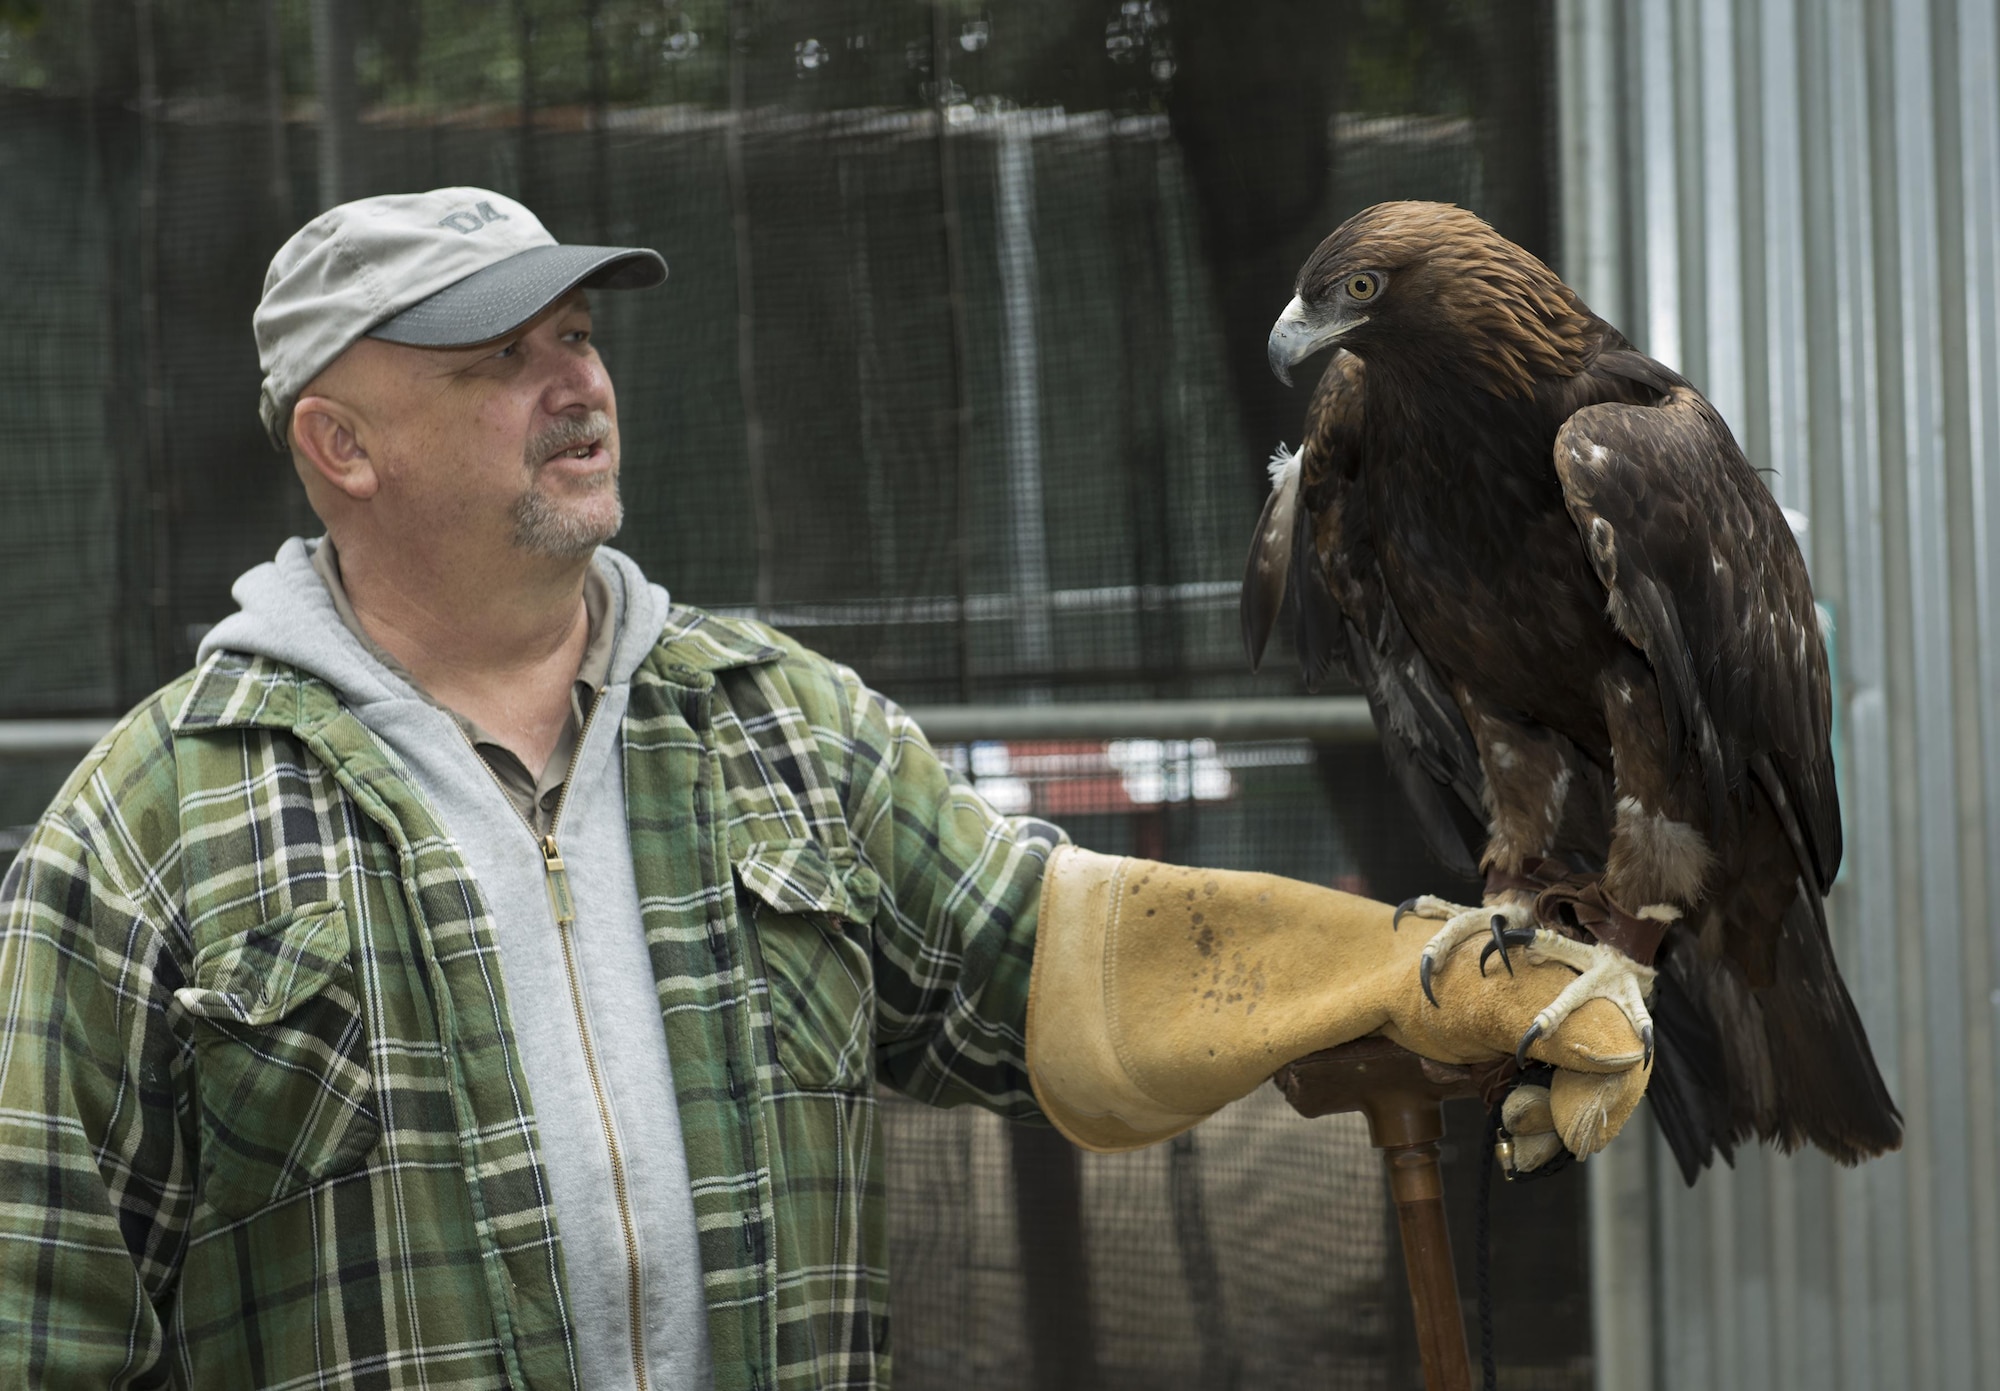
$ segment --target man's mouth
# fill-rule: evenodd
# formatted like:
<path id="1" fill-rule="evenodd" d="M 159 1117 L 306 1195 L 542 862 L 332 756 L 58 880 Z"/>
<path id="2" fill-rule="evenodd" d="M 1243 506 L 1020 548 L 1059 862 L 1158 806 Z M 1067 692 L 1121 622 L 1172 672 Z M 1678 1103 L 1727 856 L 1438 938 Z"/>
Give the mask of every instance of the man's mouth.
<path id="1" fill-rule="evenodd" d="M 523 458 L 524 465 L 530 470 L 566 462 L 591 465 L 591 471 L 615 467 L 611 444 L 615 434 L 615 427 L 606 411 L 594 411 L 585 415 L 567 418 L 553 423 L 528 441 Z"/>
<path id="2" fill-rule="evenodd" d="M 597 452 L 601 441 L 593 439 L 559 451 L 549 456 L 547 462 L 552 462 L 558 459 L 567 458 L 580 461 L 589 459 Z"/>

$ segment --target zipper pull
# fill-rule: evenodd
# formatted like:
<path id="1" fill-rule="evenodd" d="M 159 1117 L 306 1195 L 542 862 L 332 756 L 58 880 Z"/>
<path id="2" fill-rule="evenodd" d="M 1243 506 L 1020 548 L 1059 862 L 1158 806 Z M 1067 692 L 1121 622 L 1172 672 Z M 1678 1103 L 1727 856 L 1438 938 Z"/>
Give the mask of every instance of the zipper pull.
<path id="1" fill-rule="evenodd" d="M 544 861 L 546 883 L 551 908 L 559 928 L 573 927 L 575 919 L 575 908 L 559 847 L 553 835 L 545 835 L 541 842 L 541 850 Z"/>

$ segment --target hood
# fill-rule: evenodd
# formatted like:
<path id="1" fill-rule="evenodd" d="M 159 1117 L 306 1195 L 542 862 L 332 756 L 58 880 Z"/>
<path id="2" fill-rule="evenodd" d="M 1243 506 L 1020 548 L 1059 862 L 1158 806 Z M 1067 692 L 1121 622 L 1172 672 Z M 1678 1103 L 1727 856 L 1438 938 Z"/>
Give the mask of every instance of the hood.
<path id="1" fill-rule="evenodd" d="M 200 643 L 198 662 L 221 650 L 280 661 L 328 683 L 352 706 L 418 695 L 406 682 L 382 666 L 341 621 L 329 593 L 311 564 L 318 541 L 287 540 L 272 560 L 246 571 L 231 588 L 240 610 L 212 628 Z M 592 561 L 609 584 L 614 603 L 606 619 L 618 629 L 607 683 L 627 683 L 659 639 L 669 611 L 668 591 L 647 581 L 636 562 L 610 547 L 600 547 Z"/>

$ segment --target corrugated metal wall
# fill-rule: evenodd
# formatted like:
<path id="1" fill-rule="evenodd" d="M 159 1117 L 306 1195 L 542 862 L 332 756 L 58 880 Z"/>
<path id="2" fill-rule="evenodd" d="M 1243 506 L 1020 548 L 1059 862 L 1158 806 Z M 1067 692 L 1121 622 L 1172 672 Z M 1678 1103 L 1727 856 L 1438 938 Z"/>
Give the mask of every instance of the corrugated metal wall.
<path id="1" fill-rule="evenodd" d="M 1599 1386 L 1621 1388 L 2000 1388 L 2000 1131 L 1996 1131 L 1996 1012 L 2000 1012 L 2000 90 L 2000 28 L 1991 0 L 1567 0 L 1560 7 L 1565 273 L 1595 309 L 1708 391 L 1781 501 L 1808 520 L 1804 540 L 1821 602 L 1832 612 L 1847 862 L 1831 905 L 1838 956 L 1908 1125 L 1903 1153 L 1850 1171 L 1807 1155 L 1751 1154 L 1686 1191 L 1654 1136 L 1592 1162 Z"/>

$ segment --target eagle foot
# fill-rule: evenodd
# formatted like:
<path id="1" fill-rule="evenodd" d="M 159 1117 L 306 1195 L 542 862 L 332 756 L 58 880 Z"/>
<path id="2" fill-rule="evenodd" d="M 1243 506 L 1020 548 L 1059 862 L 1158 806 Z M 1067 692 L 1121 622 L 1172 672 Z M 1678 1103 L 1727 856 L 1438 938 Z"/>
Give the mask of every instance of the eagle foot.
<path id="1" fill-rule="evenodd" d="M 1482 975 L 1491 956 L 1497 952 L 1510 976 L 1514 970 L 1509 947 L 1525 947 L 1533 941 L 1536 930 L 1533 909 L 1526 905 L 1504 904 L 1464 907 L 1427 894 L 1398 906 L 1394 922 L 1397 926 L 1405 915 L 1445 922 L 1423 949 L 1419 966 L 1420 987 L 1435 1008 L 1438 1004 L 1432 985 L 1433 976 L 1452 952 L 1462 943 L 1482 936 L 1489 939 L 1478 958 Z"/>
<path id="2" fill-rule="evenodd" d="M 1527 1050 L 1538 1039 L 1554 1031 L 1573 1012 L 1589 999 L 1606 999 L 1624 1013 L 1642 1042 L 1645 1063 L 1650 1065 L 1654 1046 L 1654 1027 L 1644 999 L 1657 973 L 1606 944 L 1587 944 L 1546 928 L 1537 928 L 1525 948 L 1530 963 L 1555 962 L 1580 972 L 1577 979 L 1571 982 L 1534 1019 L 1516 1047 L 1516 1062 L 1525 1067 Z"/>

